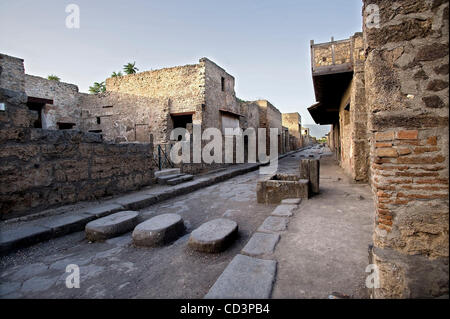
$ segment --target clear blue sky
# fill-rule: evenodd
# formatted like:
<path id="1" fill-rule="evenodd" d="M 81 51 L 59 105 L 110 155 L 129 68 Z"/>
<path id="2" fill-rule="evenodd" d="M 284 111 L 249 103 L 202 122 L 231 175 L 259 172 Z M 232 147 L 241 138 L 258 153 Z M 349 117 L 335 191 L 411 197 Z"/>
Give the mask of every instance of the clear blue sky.
<path id="1" fill-rule="evenodd" d="M 197 63 L 199 58 L 206 57 L 214 61 L 236 78 L 236 96 L 248 100 L 262 98 L 270 100 L 281 112 L 300 112 L 304 124 L 314 123 L 306 109 L 315 102 L 311 77 L 309 41 L 326 42 L 333 36 L 337 39 L 347 38 L 361 29 L 361 0 L 279 0 L 196 0 L 106 1 L 62 0 L 46 1 L 0 0 L 0 52 L 25 59 L 26 73 L 45 77 L 50 74 L 58 75 L 64 82 L 77 84 L 82 92 L 87 92 L 89 86 L 95 81 L 102 81 L 114 71 L 119 71 L 126 62 L 135 61 L 140 71 L 172 66 Z M 65 8 L 70 2 L 80 6 L 80 29 L 69 29 L 65 27 L 66 12 Z"/>

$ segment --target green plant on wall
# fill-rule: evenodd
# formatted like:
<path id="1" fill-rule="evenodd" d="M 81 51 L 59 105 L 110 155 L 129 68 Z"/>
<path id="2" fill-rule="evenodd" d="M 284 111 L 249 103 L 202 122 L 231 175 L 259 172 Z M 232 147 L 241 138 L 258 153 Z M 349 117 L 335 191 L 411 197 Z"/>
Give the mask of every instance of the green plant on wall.
<path id="1" fill-rule="evenodd" d="M 124 65 L 123 68 L 124 72 L 129 75 L 130 74 L 135 74 L 139 69 L 135 66 L 136 62 L 132 62 L 134 63 L 129 63 Z"/>
<path id="2" fill-rule="evenodd" d="M 102 82 L 94 82 L 94 84 L 93 85 L 89 87 L 89 92 L 92 94 L 96 94 L 107 91 L 106 90 L 106 86 L 104 81 Z"/>
<path id="3" fill-rule="evenodd" d="M 47 79 L 50 80 L 59 82 L 60 80 L 60 78 L 58 76 L 54 75 L 48 75 Z"/>
<path id="4" fill-rule="evenodd" d="M 118 77 L 123 76 L 122 72 L 121 71 L 117 72 L 114 71 L 111 76 L 112 77 Z"/>

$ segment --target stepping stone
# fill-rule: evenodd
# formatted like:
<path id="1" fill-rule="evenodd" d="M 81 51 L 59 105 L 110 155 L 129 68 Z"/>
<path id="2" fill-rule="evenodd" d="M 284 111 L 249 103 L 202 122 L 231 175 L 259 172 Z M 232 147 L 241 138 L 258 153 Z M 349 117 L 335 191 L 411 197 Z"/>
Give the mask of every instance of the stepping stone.
<path id="1" fill-rule="evenodd" d="M 283 199 L 281 202 L 281 204 L 285 204 L 298 205 L 300 204 L 302 199 L 300 198 L 290 198 L 288 199 Z"/>
<path id="2" fill-rule="evenodd" d="M 238 227 L 237 223 L 228 219 L 220 218 L 209 221 L 203 224 L 192 232 L 188 242 L 188 246 L 193 249 L 198 251 L 211 253 L 223 251 L 235 238 L 238 231 Z"/>
<path id="3" fill-rule="evenodd" d="M 163 214 L 154 217 L 136 226 L 132 234 L 134 244 L 138 246 L 156 246 L 171 242 L 179 237 L 183 234 L 185 228 L 183 220 L 179 214 Z"/>
<path id="4" fill-rule="evenodd" d="M 298 207 L 297 205 L 293 205 L 281 204 L 283 205 L 278 205 L 275 210 L 271 213 L 272 216 L 289 217 L 293 215 L 292 211 Z"/>
<path id="5" fill-rule="evenodd" d="M 86 236 L 89 241 L 105 240 L 109 238 L 115 237 L 122 234 L 132 230 L 136 226 L 138 218 L 138 212 L 132 211 L 122 211 L 90 222 L 86 225 L 85 230 Z"/>
<path id="6" fill-rule="evenodd" d="M 208 299 L 266 299 L 270 298 L 271 293 L 275 277 L 277 262 L 273 260 L 263 260 L 238 254 L 233 259 L 211 288 L 205 297 Z"/>
<path id="7" fill-rule="evenodd" d="M 252 236 L 244 248 L 242 249 L 241 253 L 250 256 L 257 257 L 263 255 L 272 254 L 274 251 L 274 249 L 280 238 L 280 234 L 273 234 L 256 232 Z"/>
<path id="8" fill-rule="evenodd" d="M 286 229 L 287 227 L 288 222 L 288 218 L 280 217 L 270 216 L 265 219 L 265 220 L 261 226 L 259 227 L 257 231 L 262 232 L 268 232 L 270 233 L 282 231 Z"/>

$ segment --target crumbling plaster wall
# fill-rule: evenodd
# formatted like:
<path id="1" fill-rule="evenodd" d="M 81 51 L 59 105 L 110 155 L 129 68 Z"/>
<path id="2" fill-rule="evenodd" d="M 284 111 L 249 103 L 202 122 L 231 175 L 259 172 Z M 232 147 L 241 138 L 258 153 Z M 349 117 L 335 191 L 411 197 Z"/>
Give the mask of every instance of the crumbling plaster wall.
<path id="1" fill-rule="evenodd" d="M 369 113 L 371 176 L 376 208 L 375 230 L 373 235 L 374 245 L 371 255 L 372 262 L 378 266 L 380 271 L 381 287 L 372 291 L 375 298 L 397 298 L 436 297 L 448 295 L 449 214 L 448 187 L 449 178 L 448 133 L 449 97 L 448 83 L 449 62 L 448 47 L 448 18 L 449 2 L 438 0 L 417 1 L 413 0 L 395 1 L 384 1 L 364 0 L 363 12 L 370 3 L 379 6 L 380 28 L 370 28 L 363 23 L 366 53 L 365 78 L 366 101 Z M 369 16 L 364 13 L 364 22 L 368 22 Z"/>

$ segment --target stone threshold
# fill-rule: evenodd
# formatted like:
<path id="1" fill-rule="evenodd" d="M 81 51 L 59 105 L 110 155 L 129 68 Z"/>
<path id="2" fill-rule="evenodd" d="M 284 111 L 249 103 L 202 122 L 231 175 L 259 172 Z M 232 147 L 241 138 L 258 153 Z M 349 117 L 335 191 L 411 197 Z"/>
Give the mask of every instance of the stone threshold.
<path id="1" fill-rule="evenodd" d="M 92 220 L 106 216 L 122 210 L 138 210 L 174 197 L 184 195 L 205 187 L 248 173 L 257 169 L 263 164 L 255 163 L 253 164 L 242 164 L 237 167 L 232 167 L 221 172 L 206 176 L 200 176 L 194 180 L 174 186 L 166 186 L 146 189 L 113 198 L 102 200 L 98 203 L 84 208 L 73 209 L 73 205 L 69 205 L 57 208 L 58 214 L 42 213 L 32 214 L 36 216 L 28 219 L 18 218 L 14 220 L 3 221 L 0 227 L 0 255 L 5 255 L 21 248 L 27 247 L 35 244 L 75 232 L 84 230 L 86 224 Z M 279 155 L 279 159 L 293 154 L 304 149 L 300 149 Z"/>

